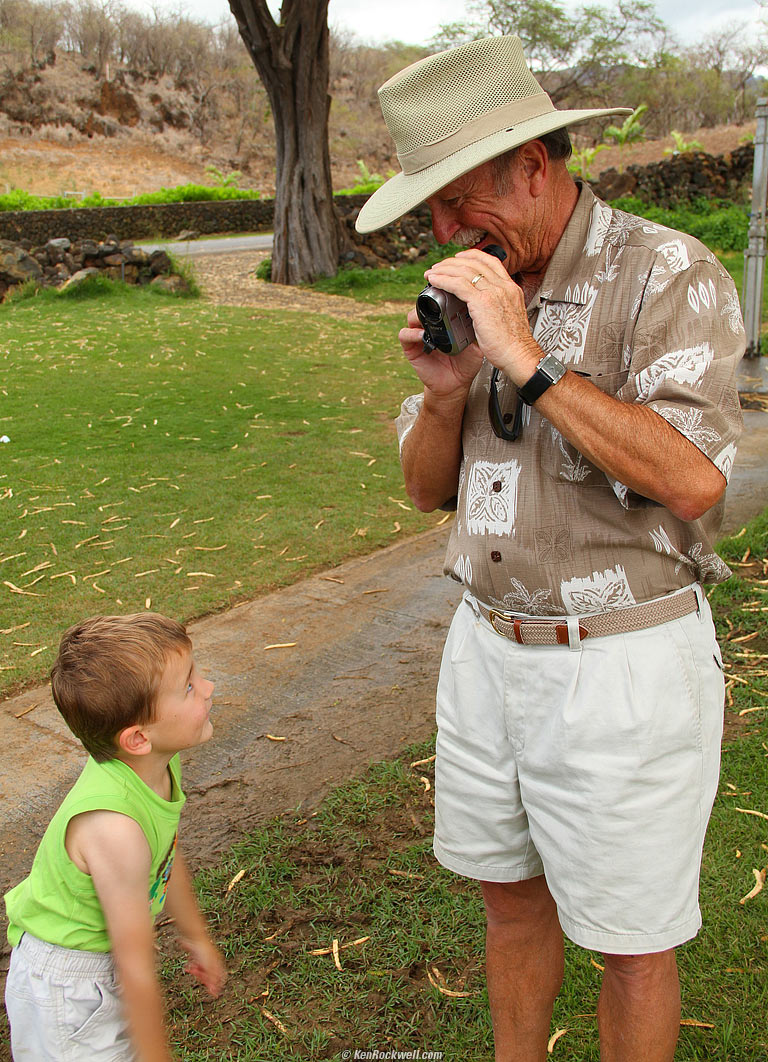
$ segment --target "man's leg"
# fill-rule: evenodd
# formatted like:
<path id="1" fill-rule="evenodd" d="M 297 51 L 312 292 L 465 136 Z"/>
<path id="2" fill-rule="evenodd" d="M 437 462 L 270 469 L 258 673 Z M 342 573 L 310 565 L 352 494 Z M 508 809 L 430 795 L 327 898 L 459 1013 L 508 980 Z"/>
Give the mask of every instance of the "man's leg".
<path id="1" fill-rule="evenodd" d="M 496 1062 L 542 1062 L 546 1059 L 553 1004 L 563 978 L 563 938 L 555 906 L 543 874 L 531 879 L 515 883 L 481 882 L 487 920 L 486 954 L 488 991 L 494 1034 Z"/>
<path id="2" fill-rule="evenodd" d="M 642 955 L 605 955 L 605 969 L 598 1007 L 598 1020 L 602 1062 L 672 1062 L 679 1033 L 680 1011 L 680 992 L 675 951 L 667 951 Z"/>

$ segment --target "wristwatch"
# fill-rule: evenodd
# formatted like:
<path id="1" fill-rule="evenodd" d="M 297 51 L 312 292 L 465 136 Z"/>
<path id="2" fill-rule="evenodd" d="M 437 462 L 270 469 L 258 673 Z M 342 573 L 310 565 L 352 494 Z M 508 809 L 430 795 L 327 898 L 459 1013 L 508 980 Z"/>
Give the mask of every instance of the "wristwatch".
<path id="1" fill-rule="evenodd" d="M 547 354 L 539 362 L 535 372 L 523 386 L 518 389 L 518 393 L 521 400 L 529 405 L 533 404 L 548 388 L 559 381 L 566 373 L 566 368 L 553 354 Z"/>

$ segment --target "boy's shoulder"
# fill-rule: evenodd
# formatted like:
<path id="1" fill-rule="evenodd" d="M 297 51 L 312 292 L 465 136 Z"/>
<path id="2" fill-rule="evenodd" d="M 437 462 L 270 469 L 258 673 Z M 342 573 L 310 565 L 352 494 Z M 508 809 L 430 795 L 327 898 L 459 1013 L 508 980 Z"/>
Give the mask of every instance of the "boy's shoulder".
<path id="1" fill-rule="evenodd" d="M 63 812 L 70 817 L 88 810 L 124 812 L 127 805 L 142 807 L 149 811 L 165 811 L 184 801 L 181 785 L 181 769 L 178 753 L 169 764 L 172 783 L 172 801 L 165 801 L 151 790 L 133 770 L 129 765 L 118 759 L 99 762 L 89 756 L 78 778 L 63 800 L 56 814 Z"/>
<path id="2" fill-rule="evenodd" d="M 183 797 L 177 758 L 170 765 L 175 800 L 165 801 L 151 790 L 127 764 L 115 760 L 99 763 L 90 759 L 51 820 L 37 851 L 30 874 L 5 896 L 9 921 L 8 940 L 15 947 L 23 931 L 63 947 L 94 951 L 111 950 L 101 905 L 91 878 L 69 856 L 66 849 L 67 828 L 74 818 L 87 812 L 102 813 L 120 827 L 116 833 L 134 838 L 128 848 L 150 852 L 150 871 L 147 877 L 147 892 L 154 915 L 163 907 L 156 883 L 163 875 L 175 846 Z M 99 829 L 103 824 L 104 817 L 87 815 Z M 138 830 L 143 833 L 149 849 L 141 849 L 143 842 Z"/>

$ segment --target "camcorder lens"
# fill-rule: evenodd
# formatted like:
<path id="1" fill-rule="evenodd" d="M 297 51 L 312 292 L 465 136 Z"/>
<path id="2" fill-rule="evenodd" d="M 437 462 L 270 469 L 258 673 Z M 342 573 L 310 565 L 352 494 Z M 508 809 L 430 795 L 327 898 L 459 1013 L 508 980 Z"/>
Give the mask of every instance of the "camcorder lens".
<path id="1" fill-rule="evenodd" d="M 442 309 L 439 304 L 431 295 L 420 294 L 417 299 L 417 311 L 421 319 L 427 321 L 431 324 L 439 324 L 442 318 Z"/>

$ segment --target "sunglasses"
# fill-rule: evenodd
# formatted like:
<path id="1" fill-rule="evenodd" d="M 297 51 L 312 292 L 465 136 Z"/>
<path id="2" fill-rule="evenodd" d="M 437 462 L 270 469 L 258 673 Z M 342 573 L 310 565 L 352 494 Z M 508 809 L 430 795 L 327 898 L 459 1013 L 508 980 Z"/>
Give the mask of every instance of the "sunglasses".
<path id="1" fill-rule="evenodd" d="M 491 376 L 488 409 L 489 420 L 494 433 L 498 438 L 508 441 L 515 441 L 520 435 L 522 428 L 524 403 L 518 396 L 514 417 L 509 413 L 503 415 L 500 404 L 497 385 L 500 372 L 498 368 L 494 367 Z M 511 431 L 506 425 L 511 420 L 513 421 Z"/>

